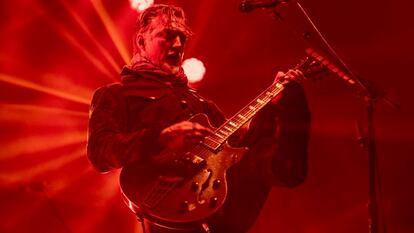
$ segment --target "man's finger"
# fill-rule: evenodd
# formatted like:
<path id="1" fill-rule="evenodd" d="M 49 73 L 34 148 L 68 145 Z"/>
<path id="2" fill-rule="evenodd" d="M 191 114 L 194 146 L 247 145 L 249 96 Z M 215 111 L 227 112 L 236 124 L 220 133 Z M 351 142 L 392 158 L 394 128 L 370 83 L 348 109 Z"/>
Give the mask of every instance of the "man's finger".
<path id="1" fill-rule="evenodd" d="M 209 128 L 202 125 L 198 123 L 194 122 L 193 126 L 195 130 L 197 130 L 207 133 L 212 133 L 213 131 Z"/>

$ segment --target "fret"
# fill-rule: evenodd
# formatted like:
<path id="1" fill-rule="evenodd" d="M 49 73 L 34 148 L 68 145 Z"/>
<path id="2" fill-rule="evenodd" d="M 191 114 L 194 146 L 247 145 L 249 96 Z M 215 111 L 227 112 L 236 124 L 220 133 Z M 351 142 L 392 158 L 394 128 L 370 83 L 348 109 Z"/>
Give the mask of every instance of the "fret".
<path id="1" fill-rule="evenodd" d="M 267 99 L 265 100 L 269 100 L 273 98 L 274 94 L 270 94 L 272 95 L 265 95 L 262 97 Z"/>
<path id="2" fill-rule="evenodd" d="M 256 100 L 259 104 L 264 104 L 265 102 L 259 98 Z"/>
<path id="3" fill-rule="evenodd" d="M 229 127 L 225 125 L 224 128 L 230 132 L 231 132 L 233 131 L 234 130 Z"/>
<path id="4" fill-rule="evenodd" d="M 215 143 L 216 144 L 220 143 L 211 138 L 211 136 L 209 136 L 205 138 L 204 141 L 205 143 L 210 142 L 214 144 Z"/>
<path id="5" fill-rule="evenodd" d="M 234 127 L 238 127 L 238 125 L 232 121 L 227 122 Z"/>
<path id="6" fill-rule="evenodd" d="M 208 138 L 207 136 L 204 140 L 203 145 L 209 148 L 214 150 L 218 148 L 221 144 L 221 142 L 217 142 L 217 141 L 212 139 L 210 135 Z"/>
<path id="7" fill-rule="evenodd" d="M 217 132 L 220 132 L 222 135 L 227 136 L 228 136 L 228 132 L 226 132 L 221 129 Z"/>
<path id="8" fill-rule="evenodd" d="M 224 137 L 219 134 L 215 133 L 215 136 L 217 136 L 222 139 L 224 139 Z"/>
<path id="9" fill-rule="evenodd" d="M 264 106 L 271 101 L 272 98 L 280 93 L 280 91 L 285 87 L 280 83 L 275 83 L 270 86 L 248 105 L 241 110 L 237 113 L 230 119 L 224 124 L 215 131 L 214 134 L 204 139 L 203 145 L 208 148 L 215 150 L 217 149 L 237 130 L 249 120 Z"/>

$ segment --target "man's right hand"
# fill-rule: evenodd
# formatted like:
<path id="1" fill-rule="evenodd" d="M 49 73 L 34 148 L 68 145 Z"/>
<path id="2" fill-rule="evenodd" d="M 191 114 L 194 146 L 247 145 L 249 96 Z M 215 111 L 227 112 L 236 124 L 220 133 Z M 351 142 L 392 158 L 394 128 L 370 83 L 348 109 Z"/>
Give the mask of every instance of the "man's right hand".
<path id="1" fill-rule="evenodd" d="M 212 130 L 198 123 L 187 121 L 183 121 L 168 127 L 161 131 L 159 139 L 160 144 L 163 148 L 167 149 L 168 153 L 162 153 L 159 155 L 154 157 L 152 162 L 158 166 L 162 168 L 169 168 L 164 171 L 166 172 L 170 171 L 174 174 L 188 174 L 194 171 L 194 167 L 190 166 L 182 161 L 185 161 L 186 153 L 191 147 L 199 143 L 204 140 L 204 138 L 213 132 Z"/>
<path id="2" fill-rule="evenodd" d="M 186 121 L 181 122 L 177 123 L 170 126 L 161 131 L 160 136 L 160 141 L 161 145 L 170 150 L 178 152 L 183 152 L 187 148 L 192 145 L 200 143 L 207 136 L 213 132 L 210 128 L 208 128 L 198 123 L 194 122 Z"/>

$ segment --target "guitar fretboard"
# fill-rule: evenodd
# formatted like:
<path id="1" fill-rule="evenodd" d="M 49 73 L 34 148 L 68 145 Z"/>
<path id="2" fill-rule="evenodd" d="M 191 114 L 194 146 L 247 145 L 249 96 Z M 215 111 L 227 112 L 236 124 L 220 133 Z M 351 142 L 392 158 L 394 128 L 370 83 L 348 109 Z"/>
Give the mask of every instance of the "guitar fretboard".
<path id="1" fill-rule="evenodd" d="M 287 84 L 287 80 L 283 82 L 276 82 L 271 85 L 264 91 L 246 106 L 238 112 L 221 126 L 215 130 L 213 134 L 205 138 L 203 145 L 213 150 L 217 150 L 224 142 L 247 122 L 260 110 L 267 104 L 284 89 L 284 85 Z"/>

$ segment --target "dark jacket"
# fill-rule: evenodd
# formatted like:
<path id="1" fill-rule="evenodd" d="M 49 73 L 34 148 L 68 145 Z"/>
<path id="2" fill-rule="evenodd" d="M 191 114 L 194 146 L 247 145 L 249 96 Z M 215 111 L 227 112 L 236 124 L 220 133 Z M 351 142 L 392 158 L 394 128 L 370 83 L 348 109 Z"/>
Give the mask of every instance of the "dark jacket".
<path id="1" fill-rule="evenodd" d="M 175 123 L 189 119 L 193 114 L 204 113 L 208 115 L 213 125 L 218 126 L 225 120 L 221 112 L 213 103 L 202 98 L 193 90 L 188 87 L 185 82 L 178 82 L 174 80 L 163 80 L 146 75 L 140 75 L 127 67 L 123 69 L 121 82 L 99 88 L 94 94 L 91 105 L 89 125 L 88 149 L 88 156 L 94 167 L 103 172 L 122 167 L 128 163 L 138 159 L 147 160 L 149 156 L 156 154 L 162 149 L 158 143 L 158 138 L 161 130 Z"/>
<path id="2" fill-rule="evenodd" d="M 198 113 L 206 113 L 214 127 L 220 126 L 226 120 L 215 104 L 202 98 L 193 90 L 188 87 L 185 81 L 167 77 L 159 78 L 154 73 L 138 72 L 128 68 L 123 68 L 121 83 L 112 84 L 101 88 L 96 91 L 92 100 L 89 127 L 88 150 L 88 156 L 94 167 L 103 172 L 122 167 L 133 161 L 141 160 L 143 163 L 153 156 L 159 153 L 162 149 L 158 142 L 158 138 L 161 130 L 175 123 L 185 120 Z M 229 189 L 228 196 L 222 210 L 210 221 L 213 232 L 245 232 L 253 224 L 261 209 L 273 184 L 289 187 L 293 187 L 303 182 L 307 173 L 307 145 L 309 137 L 310 115 L 302 88 L 293 82 L 285 90 L 282 96 L 276 104 L 270 104 L 260 111 L 250 124 L 250 128 L 246 135 L 239 140 L 234 140 L 233 145 L 248 146 L 250 150 L 239 163 L 233 166 L 228 172 L 228 179 Z"/>

